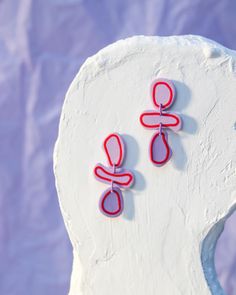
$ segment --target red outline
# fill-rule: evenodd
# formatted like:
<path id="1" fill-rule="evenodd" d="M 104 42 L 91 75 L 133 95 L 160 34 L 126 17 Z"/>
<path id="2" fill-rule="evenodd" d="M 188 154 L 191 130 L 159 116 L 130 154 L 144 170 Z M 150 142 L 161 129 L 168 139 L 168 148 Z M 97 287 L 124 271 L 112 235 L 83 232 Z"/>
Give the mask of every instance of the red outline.
<path id="1" fill-rule="evenodd" d="M 171 83 L 166 81 L 159 80 L 151 87 L 153 87 L 152 90 L 152 96 L 153 102 L 156 107 L 160 108 L 160 106 L 156 101 L 155 95 L 156 89 L 157 86 L 160 85 L 164 84 L 169 90 L 170 92 L 170 97 L 167 103 L 163 105 L 162 104 L 162 109 L 166 109 L 167 108 L 172 104 L 174 97 L 174 92 L 173 94 L 174 90 L 173 87 Z"/>
<path id="2" fill-rule="evenodd" d="M 151 116 L 154 115 L 160 116 L 160 112 L 150 111 L 151 112 L 146 112 L 142 113 L 140 117 L 140 121 L 141 125 L 147 128 L 157 128 L 161 125 L 160 124 L 152 125 L 148 125 L 143 122 L 143 117 L 146 115 L 150 115 L 151 113 Z M 169 124 L 161 123 L 163 127 L 172 127 L 179 126 L 177 125 L 181 123 L 180 119 L 177 115 L 166 113 L 167 114 L 164 113 L 163 112 L 161 116 L 167 117 L 171 117 L 176 119 L 177 121 L 177 123 L 175 124 Z"/>
<path id="3" fill-rule="evenodd" d="M 108 161 L 110 165 L 110 166 L 114 166 L 119 167 L 121 164 L 123 160 L 124 152 L 124 145 L 121 138 L 118 134 L 114 133 L 112 134 L 111 134 L 107 137 L 106 138 L 104 141 L 103 145 L 105 152 L 107 156 Z M 112 163 L 107 147 L 106 148 L 107 142 L 111 137 L 115 137 L 117 139 L 120 151 L 119 159 L 117 164 Z"/>
<path id="4" fill-rule="evenodd" d="M 160 165 L 164 164 L 169 160 L 170 154 L 170 148 L 165 137 L 165 133 L 163 131 L 161 134 L 162 138 L 167 150 L 167 152 L 166 156 L 164 160 L 159 162 L 154 160 L 153 157 L 153 152 L 152 154 L 153 147 L 152 149 L 153 145 L 153 144 L 155 140 L 159 135 L 161 133 L 157 132 L 159 133 L 154 134 L 154 136 L 153 136 L 150 144 L 150 148 L 149 153 L 150 151 L 150 156 L 152 163 L 156 165 Z"/>
<path id="5" fill-rule="evenodd" d="M 112 216 L 116 215 L 116 216 L 120 213 L 122 212 L 122 204 L 120 194 L 117 190 L 114 189 L 113 192 L 116 194 L 118 202 L 118 210 L 113 212 L 107 211 L 104 206 L 105 200 L 107 197 L 112 191 L 112 190 L 107 191 L 107 192 L 103 197 L 101 203 L 101 208 L 104 213 L 105 211 L 105 214 Z"/>
<path id="6" fill-rule="evenodd" d="M 129 181 L 124 183 L 117 181 L 113 180 L 114 183 L 123 186 L 131 186 L 132 182 L 133 182 L 134 178 L 132 174 L 133 173 L 117 173 L 116 171 L 116 174 L 108 172 L 102 167 L 100 166 L 96 166 L 94 169 L 94 173 L 97 178 L 108 182 L 112 182 L 113 181 L 109 178 L 101 177 L 101 176 L 97 174 L 97 170 L 100 169 L 107 175 L 115 177 L 125 177 L 127 176 L 131 178 L 128 180 Z"/>

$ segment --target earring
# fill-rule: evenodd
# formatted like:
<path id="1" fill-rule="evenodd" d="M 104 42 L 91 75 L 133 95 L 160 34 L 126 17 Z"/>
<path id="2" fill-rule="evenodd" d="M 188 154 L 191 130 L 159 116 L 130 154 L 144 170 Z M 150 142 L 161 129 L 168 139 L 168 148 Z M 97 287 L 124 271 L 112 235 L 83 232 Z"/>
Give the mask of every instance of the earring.
<path id="1" fill-rule="evenodd" d="M 146 111 L 140 115 L 140 123 L 146 128 L 151 129 L 158 130 L 153 136 L 149 148 L 149 153 L 151 161 L 154 165 L 161 166 L 165 164 L 169 160 L 171 156 L 171 150 L 168 143 L 168 137 L 166 131 L 163 130 L 164 128 L 168 128 L 176 132 L 180 130 L 182 125 L 181 119 L 178 115 L 171 113 L 163 112 L 167 109 L 173 104 L 175 97 L 175 89 L 173 84 L 171 81 L 164 79 L 158 79 L 153 82 L 151 86 L 151 93 L 154 106 L 157 110 L 152 110 Z"/>
<path id="2" fill-rule="evenodd" d="M 117 217 L 122 213 L 123 209 L 123 197 L 120 188 L 127 188 L 131 187 L 134 181 L 134 177 L 132 173 L 128 170 L 120 168 L 124 159 L 125 155 L 125 147 L 123 142 L 121 136 L 115 133 L 108 136 L 105 140 L 103 144 L 104 149 L 108 160 L 109 167 L 106 167 L 101 164 L 97 164 L 94 169 L 94 175 L 97 180 L 107 184 L 112 185 L 100 196 L 99 206 L 101 213 L 109 217 Z"/>

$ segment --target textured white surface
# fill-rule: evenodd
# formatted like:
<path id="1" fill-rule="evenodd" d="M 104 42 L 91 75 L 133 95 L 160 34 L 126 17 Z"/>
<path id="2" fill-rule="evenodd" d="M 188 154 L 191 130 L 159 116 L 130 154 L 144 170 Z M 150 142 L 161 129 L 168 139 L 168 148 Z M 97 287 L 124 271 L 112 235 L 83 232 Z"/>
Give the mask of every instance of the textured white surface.
<path id="1" fill-rule="evenodd" d="M 228 214 L 236 199 L 236 155 L 235 151 L 236 141 L 234 126 L 236 119 L 236 67 L 235 53 L 211 41 L 195 36 L 174 37 L 135 37 L 112 44 L 87 60 L 74 80 L 67 94 L 62 113 L 58 137 L 54 157 L 54 163 L 58 194 L 63 215 L 74 249 L 74 265 L 72 274 L 71 295 L 156 295 L 211 294 L 203 273 L 201 262 L 202 257 L 206 274 L 213 294 L 223 294 L 216 280 L 212 263 L 215 240 L 222 228 L 222 224 L 216 225 L 206 239 L 202 253 L 203 240 L 214 225 Z M 139 123 L 139 115 L 145 110 L 153 108 L 149 88 L 153 79 L 162 77 L 173 80 L 177 90 L 177 99 L 171 110 L 180 114 L 183 120 L 183 130 L 177 134 L 169 131 L 169 140 L 173 153 L 172 159 L 163 168 L 157 168 L 150 163 L 148 156 L 148 147 L 153 131 L 145 130 Z M 124 193 L 124 215 L 112 220 L 102 215 L 98 209 L 98 199 L 107 186 L 95 180 L 93 176 L 93 169 L 97 162 L 106 163 L 105 155 L 101 148 L 102 141 L 110 132 L 117 132 L 123 135 L 127 148 L 127 156 L 124 166 L 134 171 L 136 180 L 134 188 Z"/>

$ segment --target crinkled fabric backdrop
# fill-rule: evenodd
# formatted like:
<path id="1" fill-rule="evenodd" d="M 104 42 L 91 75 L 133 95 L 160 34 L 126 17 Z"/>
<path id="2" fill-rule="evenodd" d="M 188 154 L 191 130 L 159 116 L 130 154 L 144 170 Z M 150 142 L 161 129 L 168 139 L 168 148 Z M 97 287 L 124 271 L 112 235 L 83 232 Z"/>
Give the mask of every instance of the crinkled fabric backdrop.
<path id="1" fill-rule="evenodd" d="M 217 41 L 230 48 L 236 49 L 236 1 L 232 0 L 201 0 L 86 0 L 0 0 L 0 164 L 0 295 L 64 295 L 68 292 L 72 258 L 72 251 L 59 209 L 53 176 L 52 157 L 61 108 L 66 90 L 85 59 L 110 43 L 122 38 L 138 34 L 153 35 L 199 34 Z M 226 228 L 219 241 L 216 253 L 216 265 L 220 280 L 228 295 L 236 295 L 236 213 L 228 220 Z"/>

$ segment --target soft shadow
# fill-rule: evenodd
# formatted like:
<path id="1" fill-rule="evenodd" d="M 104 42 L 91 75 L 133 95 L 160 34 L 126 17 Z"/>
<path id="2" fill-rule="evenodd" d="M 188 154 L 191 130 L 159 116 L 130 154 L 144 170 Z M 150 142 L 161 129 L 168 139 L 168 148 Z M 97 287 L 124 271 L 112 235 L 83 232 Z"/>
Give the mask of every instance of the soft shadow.
<path id="1" fill-rule="evenodd" d="M 216 245 L 219 238 L 224 229 L 224 226 L 226 221 L 233 213 L 236 209 L 236 205 L 234 205 L 230 210 L 228 214 L 214 225 L 210 230 L 204 240 L 201 246 L 201 261 L 203 269 L 204 275 L 212 295 L 226 295 L 226 294 L 221 286 L 216 273 L 214 260 L 215 254 Z"/>
<path id="2" fill-rule="evenodd" d="M 135 181 L 133 187 L 129 190 L 125 190 L 124 193 L 125 198 L 124 199 L 124 217 L 129 220 L 133 219 L 135 215 L 134 196 L 133 190 L 134 191 L 141 191 L 145 189 L 146 185 L 146 184 L 145 180 L 143 176 L 139 171 L 135 170 L 135 166 L 137 165 L 139 158 L 139 147 L 135 139 L 131 136 L 127 134 L 122 134 L 123 139 L 124 139 L 126 150 L 126 157 L 123 164 L 123 167 L 132 171 L 134 175 L 135 179 Z"/>
<path id="3" fill-rule="evenodd" d="M 197 132 L 198 126 L 196 120 L 187 115 L 183 114 L 180 114 L 182 121 L 183 124 L 182 129 L 183 132 L 192 135 L 190 134 L 195 134 Z"/>
<path id="4" fill-rule="evenodd" d="M 180 135 L 176 133 L 172 133 L 171 136 L 171 142 L 170 142 L 172 153 L 172 158 L 171 158 L 174 165 L 178 170 L 184 170 L 185 167 L 187 162 L 187 156 L 185 151 L 181 142 L 181 135 Z"/>
<path id="5" fill-rule="evenodd" d="M 173 80 L 176 90 L 176 98 L 174 104 L 168 112 L 170 113 L 173 111 L 180 115 L 182 122 L 182 128 L 181 133 L 183 134 L 192 135 L 196 133 L 198 128 L 197 121 L 193 118 L 189 116 L 182 113 L 189 103 L 191 99 L 191 92 L 189 88 L 183 83 L 175 80 Z M 172 161 L 175 167 L 180 170 L 184 170 L 187 162 L 187 156 L 181 140 L 182 136 L 181 134 L 172 132 L 169 129 L 168 133 L 170 136 L 171 147 L 173 155 L 172 157 Z"/>
<path id="6" fill-rule="evenodd" d="M 172 81 L 174 84 L 176 91 L 176 98 L 174 102 L 173 106 L 171 106 L 170 110 L 177 111 L 181 113 L 188 105 L 191 99 L 191 92 L 188 86 L 182 82 L 176 80 L 172 80 Z"/>

